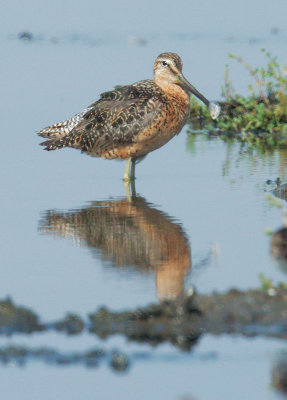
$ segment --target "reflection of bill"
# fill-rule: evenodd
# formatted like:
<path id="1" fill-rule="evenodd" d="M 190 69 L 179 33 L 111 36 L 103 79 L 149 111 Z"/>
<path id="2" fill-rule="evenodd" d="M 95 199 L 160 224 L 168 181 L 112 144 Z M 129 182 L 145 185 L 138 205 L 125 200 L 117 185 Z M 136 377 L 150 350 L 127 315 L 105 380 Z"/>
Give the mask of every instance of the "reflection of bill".
<path id="1" fill-rule="evenodd" d="M 191 266 L 191 259 L 189 242 L 180 225 L 176 223 L 168 216 L 155 208 L 142 197 L 132 196 L 129 200 L 125 199 L 93 202 L 89 207 L 81 209 L 64 212 L 47 211 L 40 223 L 41 230 L 47 233 L 52 233 L 58 236 L 72 238 L 74 243 L 87 246 L 96 250 L 96 254 L 104 260 L 109 260 L 115 267 L 135 267 L 142 271 L 156 270 L 156 286 L 159 299 L 175 298 L 183 292 L 185 277 Z"/>

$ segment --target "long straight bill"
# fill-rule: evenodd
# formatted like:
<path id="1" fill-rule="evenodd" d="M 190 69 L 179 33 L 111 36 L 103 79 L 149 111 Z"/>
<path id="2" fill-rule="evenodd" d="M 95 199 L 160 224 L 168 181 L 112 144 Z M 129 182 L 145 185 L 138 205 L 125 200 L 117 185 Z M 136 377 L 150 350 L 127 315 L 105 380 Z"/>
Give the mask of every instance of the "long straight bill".
<path id="1" fill-rule="evenodd" d="M 188 82 L 182 74 L 178 74 L 177 77 L 180 85 L 188 91 L 188 92 L 193 94 L 198 98 L 209 108 L 210 114 L 213 119 L 215 119 L 219 116 L 220 112 L 220 107 L 217 103 L 210 102 L 192 85 Z"/>

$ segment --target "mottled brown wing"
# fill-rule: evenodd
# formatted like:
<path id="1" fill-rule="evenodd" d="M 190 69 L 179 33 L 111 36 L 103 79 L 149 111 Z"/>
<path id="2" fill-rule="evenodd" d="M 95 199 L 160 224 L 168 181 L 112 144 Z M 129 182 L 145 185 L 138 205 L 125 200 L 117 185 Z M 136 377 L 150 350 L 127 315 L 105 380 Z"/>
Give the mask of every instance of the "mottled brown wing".
<path id="1" fill-rule="evenodd" d="M 47 150 L 68 146 L 81 149 L 83 151 L 98 156 L 105 152 L 122 145 L 130 144 L 134 142 L 136 137 L 140 132 L 149 127 L 160 117 L 160 113 L 163 106 L 162 91 L 151 81 L 143 81 L 132 85 L 120 87 L 112 91 L 103 93 L 98 101 L 89 106 L 89 110 L 83 117 L 82 121 L 77 124 L 66 137 L 51 144 L 50 149 L 47 144 Z"/>

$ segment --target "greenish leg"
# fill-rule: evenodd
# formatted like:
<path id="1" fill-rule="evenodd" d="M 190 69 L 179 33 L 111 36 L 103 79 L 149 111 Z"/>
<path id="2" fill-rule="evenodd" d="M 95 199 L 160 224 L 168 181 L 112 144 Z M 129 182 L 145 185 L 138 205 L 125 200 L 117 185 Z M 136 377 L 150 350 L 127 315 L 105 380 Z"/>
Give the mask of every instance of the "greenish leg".
<path id="1" fill-rule="evenodd" d="M 131 159 L 131 169 L 130 180 L 134 181 L 135 179 L 135 167 L 136 163 L 135 159 Z"/>
<path id="2" fill-rule="evenodd" d="M 126 165 L 124 176 L 123 180 L 127 182 L 134 180 L 135 180 L 135 165 L 136 161 L 133 159 L 131 158 L 127 160 Z"/>
<path id="3" fill-rule="evenodd" d="M 130 187 L 130 182 L 126 181 L 124 181 L 125 188 L 127 200 L 130 202 L 131 202 L 131 198 Z"/>
<path id="4" fill-rule="evenodd" d="M 126 182 L 130 181 L 130 169 L 131 159 L 128 159 L 126 163 L 126 166 L 123 180 Z"/>
<path id="5" fill-rule="evenodd" d="M 135 181 L 134 180 L 132 181 L 124 181 L 125 188 L 126 192 L 126 196 L 128 201 L 131 202 L 134 197 L 136 197 Z"/>
<path id="6" fill-rule="evenodd" d="M 134 180 L 130 182 L 130 185 L 132 197 L 136 197 L 136 191 L 135 184 L 135 180 Z"/>

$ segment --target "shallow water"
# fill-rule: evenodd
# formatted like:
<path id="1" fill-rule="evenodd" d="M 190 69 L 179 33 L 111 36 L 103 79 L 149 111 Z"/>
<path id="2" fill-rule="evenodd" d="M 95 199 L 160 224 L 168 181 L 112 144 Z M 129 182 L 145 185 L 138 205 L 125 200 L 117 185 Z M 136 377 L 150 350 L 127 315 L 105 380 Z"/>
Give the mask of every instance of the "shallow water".
<path id="1" fill-rule="evenodd" d="M 191 151 L 187 136 L 185 131 L 161 150 L 149 155 L 145 161 L 138 165 L 136 187 L 139 196 L 130 204 L 124 195 L 125 189 L 121 180 L 122 170 L 120 163 L 91 159 L 71 151 L 52 153 L 39 153 L 42 157 L 41 174 L 37 168 L 26 171 L 26 176 L 16 177 L 13 183 L 9 180 L 11 194 L 2 198 L 2 208 L 8 211 L 2 216 L 5 236 L 5 247 L 2 252 L 3 274 L 0 284 L 1 293 L 12 295 L 14 300 L 33 308 L 46 318 L 56 318 L 69 310 L 84 313 L 104 304 L 114 309 L 128 308 L 149 303 L 164 295 L 159 292 L 169 282 L 174 284 L 174 268 L 176 264 L 181 264 L 175 291 L 194 284 L 202 292 L 229 290 L 230 286 L 245 289 L 260 286 L 259 274 L 262 273 L 276 282 L 285 279 L 284 274 L 270 256 L 269 237 L 263 233 L 265 228 L 275 229 L 282 224 L 282 211 L 270 206 L 264 195 L 266 180 L 281 176 L 283 155 L 276 152 L 271 155 L 243 155 L 239 143 L 230 146 L 220 141 L 202 141 L 199 137 L 194 143 Z M 65 158 L 75 157 L 68 168 Z M 173 246 L 165 249 L 167 239 Z"/>
<path id="2" fill-rule="evenodd" d="M 78 312 L 83 316 L 103 305 L 119 310 L 129 309 L 175 295 L 193 285 L 199 292 L 224 291 L 233 287 L 244 289 L 260 286 L 260 272 L 275 282 L 286 280 L 286 274 L 270 256 L 270 237 L 263 233 L 265 228 L 277 229 L 283 224 L 282 211 L 274 207 L 265 199 L 266 181 L 280 176 L 284 182 L 286 167 L 285 151 L 260 154 L 236 143 L 231 145 L 215 139 L 210 141 L 187 135 L 187 128 L 163 148 L 151 154 L 137 166 L 136 197 L 131 204 L 126 200 L 125 188 L 121 179 L 124 167 L 123 163 L 90 158 L 72 150 L 42 152 L 35 131 L 54 122 L 67 118 L 93 102 L 101 92 L 117 85 L 151 77 L 153 59 L 162 51 L 175 51 L 183 57 L 185 75 L 209 99 L 218 99 L 229 51 L 243 56 L 251 63 L 261 66 L 263 58 L 258 48 L 265 47 L 286 63 L 286 2 L 277 0 L 276 5 L 263 1 L 233 3 L 209 1 L 199 4 L 188 1 L 160 6 L 147 2 L 139 4 L 129 1 L 105 4 L 87 1 L 77 5 L 70 2 L 12 2 L 4 5 L 5 22 L 1 23 L 0 40 L 3 55 L 1 62 L 1 124 L 1 270 L 0 291 L 2 298 L 9 294 L 16 303 L 30 307 L 47 320 L 59 318 L 69 311 Z M 32 362 L 24 369 L 15 366 L 1 367 L 1 393 L 12 399 L 40 397 L 86 398 L 112 399 L 117 392 L 119 398 L 136 398 L 199 399 L 235 399 L 247 394 L 249 398 L 274 399 L 278 395 L 270 389 L 272 361 L 278 351 L 286 346 L 279 340 L 207 336 L 189 353 L 182 353 L 168 345 L 155 348 L 127 343 L 120 338 L 103 343 L 108 348 L 118 346 L 132 356 L 132 366 L 125 375 L 117 375 L 105 365 L 93 372 L 80 367 L 58 368 Z M 57 336 L 34 335 L 28 338 L 1 338 L 0 344 L 21 343 L 36 347 L 39 342 L 61 347 L 70 341 Z M 242 67 L 232 63 L 231 77 L 239 91 L 245 94 L 250 78 Z M 20 41 L 16 35 L 23 30 L 32 31 L 35 41 Z M 91 337 L 75 338 L 74 347 L 91 347 Z"/>
<path id="3" fill-rule="evenodd" d="M 97 368 L 89 369 L 83 367 L 71 366 L 56 367 L 35 362 L 30 363 L 24 367 L 20 367 L 14 364 L 9 364 L 1 368 L 1 381 L 2 392 L 11 398 L 28 399 L 37 395 L 43 399 L 49 399 L 59 395 L 63 398 L 75 398 L 83 397 L 91 400 L 99 396 L 103 399 L 113 399 L 116 393 L 119 398 L 132 398 L 136 395 L 140 399 L 152 398 L 183 399 L 205 398 L 216 399 L 241 399 L 243 392 L 248 393 L 248 397 L 253 398 L 274 399 L 279 398 L 270 388 L 272 371 L 272 366 L 284 346 L 281 341 L 271 339 L 267 340 L 259 338 L 246 340 L 238 337 L 215 337 L 207 335 L 195 348 L 192 352 L 185 353 L 179 352 L 169 345 L 165 345 L 151 349 L 145 345 L 127 344 L 120 340 L 112 340 L 104 344 L 104 349 L 112 349 L 115 344 L 125 346 L 126 352 L 132 360 L 132 365 L 128 371 L 121 373 L 117 373 L 111 370 L 107 364 L 101 365 Z M 70 343 L 71 339 L 60 340 L 53 338 L 56 342 L 66 349 L 83 349 L 83 344 L 78 337 L 76 343 Z M 53 343 L 53 339 L 50 335 L 44 339 Z M 87 343 L 91 343 L 90 338 L 85 338 Z M 21 339 L 21 343 L 28 342 Z"/>

